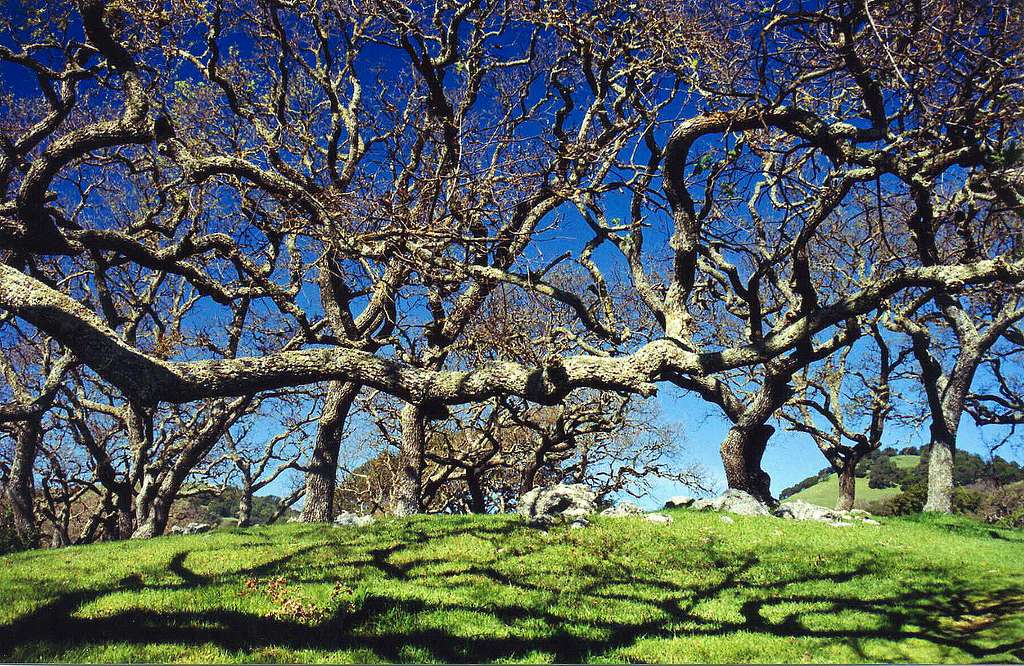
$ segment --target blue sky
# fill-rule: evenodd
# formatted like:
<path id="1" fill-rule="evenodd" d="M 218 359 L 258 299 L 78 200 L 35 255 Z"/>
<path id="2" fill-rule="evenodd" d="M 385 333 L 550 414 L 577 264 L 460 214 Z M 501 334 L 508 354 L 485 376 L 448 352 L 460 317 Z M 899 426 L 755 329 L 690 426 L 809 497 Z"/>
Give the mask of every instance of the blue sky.
<path id="1" fill-rule="evenodd" d="M 719 491 L 725 490 L 726 486 L 718 449 L 729 428 L 725 419 L 716 413 L 718 408 L 695 396 L 684 395 L 679 392 L 662 391 L 660 398 L 665 416 L 682 424 L 684 439 L 680 463 L 696 463 L 702 465 Z M 763 460 L 763 467 L 772 479 L 771 490 L 776 496 L 784 489 L 828 466 L 827 462 L 808 435 L 778 429 L 771 440 Z M 969 416 L 962 419 L 958 435 L 958 444 L 960 449 L 988 457 L 988 443 L 999 440 L 999 435 L 993 428 L 985 432 L 976 426 Z M 929 433 L 926 423 L 919 431 L 888 425 L 884 445 L 896 448 L 927 445 Z M 646 508 L 658 508 L 669 497 L 676 494 L 694 494 L 679 484 L 659 482 L 652 488 Z M 1024 447 L 1008 445 L 999 449 L 998 454 L 1005 459 L 1024 464 Z"/>
<path id="2" fill-rule="evenodd" d="M 725 488 L 718 448 L 730 425 L 720 416 L 718 408 L 663 383 L 659 397 L 665 420 L 679 425 L 683 438 L 679 465 L 700 464 L 707 472 L 710 479 L 720 490 Z M 764 458 L 764 467 L 772 478 L 772 491 L 776 493 L 826 466 L 826 461 L 806 435 L 780 429 L 773 438 Z M 577 257 L 582 246 L 591 236 L 589 229 L 567 205 L 558 210 L 564 216 L 557 230 L 544 235 L 526 254 L 526 261 L 539 262 L 541 252 L 548 260 L 566 250 L 572 250 Z M 365 67 L 359 67 L 365 83 L 371 84 L 379 66 L 385 76 L 396 76 L 405 65 L 387 47 L 373 47 L 367 50 Z M 6 82 L 4 86 L 19 94 L 36 91 L 35 79 L 23 68 L 0 62 L 0 75 Z M 983 454 L 987 452 L 985 442 L 998 436 L 982 434 L 966 417 L 961 426 L 960 443 L 961 449 Z M 919 446 L 927 443 L 927 425 L 920 432 L 890 427 L 887 436 L 889 446 Z M 657 254 L 664 249 L 668 231 L 667 220 L 654 215 L 651 220 L 657 222 L 647 232 L 648 247 Z M 652 489 L 647 506 L 655 506 L 671 495 L 690 491 L 667 483 L 659 483 Z M 621 257 L 607 245 L 595 255 L 602 268 L 621 267 Z M 304 309 L 313 316 L 320 310 L 314 284 L 300 294 Z M 607 214 L 609 218 L 626 217 L 627 207 L 623 198 L 609 197 Z M 195 327 L 207 326 L 216 307 L 205 302 L 196 310 Z M 695 109 L 681 98 L 679 103 L 666 110 L 666 115 L 692 113 Z M 721 147 L 725 139 L 718 138 L 694 146 L 694 157 L 709 147 Z M 264 493 L 287 494 L 288 480 L 283 479 L 265 489 Z M 1021 450 L 1000 450 L 1000 455 L 1011 460 L 1024 461 Z M 225 37 L 225 46 L 232 43 L 248 52 L 249 42 L 236 37 Z M 662 137 L 672 126 L 667 124 L 658 131 Z M 178 75 L 187 78 L 188 67 L 184 67 Z M 642 147 L 638 156 L 641 161 L 646 157 Z"/>

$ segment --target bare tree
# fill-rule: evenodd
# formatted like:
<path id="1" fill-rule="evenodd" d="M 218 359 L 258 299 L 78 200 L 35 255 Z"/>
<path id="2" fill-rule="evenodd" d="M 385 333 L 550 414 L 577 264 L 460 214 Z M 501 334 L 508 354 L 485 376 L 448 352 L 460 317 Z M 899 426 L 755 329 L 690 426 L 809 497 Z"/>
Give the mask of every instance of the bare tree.
<path id="1" fill-rule="evenodd" d="M 299 470 L 301 460 L 308 455 L 304 442 L 311 419 L 302 415 L 302 404 L 295 404 L 298 398 L 295 394 L 286 396 L 287 400 L 276 400 L 261 405 L 260 414 L 249 416 L 245 421 L 225 431 L 222 440 L 223 453 L 220 459 L 212 461 L 214 465 L 221 460 L 227 460 L 237 473 L 240 483 L 238 514 L 238 526 L 245 527 L 252 524 L 253 496 L 279 479 L 289 470 Z M 281 423 L 281 428 L 271 436 L 257 435 L 254 431 L 265 433 L 267 428 L 265 420 L 272 418 Z M 292 492 L 282 503 L 289 506 L 300 498 Z M 230 480 L 233 474 L 226 474 L 225 478 Z"/>
<path id="2" fill-rule="evenodd" d="M 14 523 L 19 538 L 27 547 L 36 545 L 39 537 L 35 509 L 35 496 L 34 469 L 44 431 L 43 417 L 54 401 L 67 373 L 74 365 L 73 357 L 66 354 L 58 358 L 54 357 L 51 344 L 45 339 L 36 344 L 8 320 L 3 323 L 13 330 L 18 349 L 7 349 L 0 353 L 0 370 L 3 374 L 10 400 L 0 406 L 0 433 L 10 438 L 12 444 L 9 461 L 5 466 L 4 490 L 11 507 Z"/>
<path id="3" fill-rule="evenodd" d="M 415 510 L 430 417 L 446 415 L 447 407 L 513 397 L 553 407 L 580 388 L 650 396 L 666 382 L 711 398 L 736 426 L 723 446 L 730 484 L 766 495 L 760 463 L 771 416 L 791 396 L 793 374 L 850 343 L 863 317 L 896 299 L 915 343 L 933 413 L 934 508 L 942 510 L 958 415 L 980 359 L 1017 317 L 1017 287 L 1024 279 L 1020 249 L 1023 19 L 1011 0 L 900 3 L 835 0 L 808 7 L 663 2 L 591 3 L 452 2 L 413 8 L 388 0 L 351 6 L 323 0 L 251 5 L 220 0 L 185 3 L 174 14 L 118 2 L 47 3 L 36 15 L 0 18 L 0 59 L 34 76 L 35 87 L 0 83 L 0 93 L 19 102 L 0 129 L 0 309 L 59 344 L 114 391 L 126 434 L 148 451 L 156 414 L 188 411 L 163 406 L 208 401 L 194 409 L 229 421 L 259 394 L 321 383 L 329 387 L 307 490 L 310 515 L 330 516 L 338 437 L 352 396 L 366 386 L 409 404 L 397 495 L 403 511 Z M 456 359 L 472 316 L 500 284 L 557 304 L 573 317 L 569 334 L 580 341 L 539 358 Z M 956 337 L 964 363 L 933 363 L 947 330 Z M 569 252 L 576 280 L 559 284 L 552 270 Z M 862 228 L 860 256 L 836 229 Z M 757 380 L 754 390 L 729 398 L 743 375 Z"/>
<path id="4" fill-rule="evenodd" d="M 900 367 L 911 353 L 907 347 L 893 355 L 890 343 L 877 323 L 870 324 L 871 349 L 852 346 L 825 360 L 812 370 L 808 369 L 799 379 L 794 397 L 781 414 L 789 424 L 791 430 L 808 433 L 838 475 L 839 491 L 836 508 L 843 511 L 853 508 L 856 497 L 856 468 L 865 457 L 881 448 L 885 427 L 896 402 L 892 384 Z M 849 358 L 855 353 L 859 356 L 854 359 Z"/>

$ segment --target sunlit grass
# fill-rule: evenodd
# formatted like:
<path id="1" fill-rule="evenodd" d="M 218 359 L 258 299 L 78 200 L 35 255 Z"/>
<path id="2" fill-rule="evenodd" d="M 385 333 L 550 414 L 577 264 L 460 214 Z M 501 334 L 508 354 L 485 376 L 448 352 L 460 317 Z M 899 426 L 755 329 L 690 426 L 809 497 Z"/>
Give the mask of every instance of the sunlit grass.
<path id="1" fill-rule="evenodd" d="M 1024 661 L 1024 534 L 954 518 L 895 519 L 882 526 L 835 527 L 767 518 L 736 517 L 735 525 L 723 524 L 717 515 L 677 511 L 673 526 L 656 526 L 633 519 L 598 519 L 587 529 L 530 530 L 513 517 L 425 517 L 384 520 L 367 529 L 288 525 L 16 554 L 0 559 L 0 657 L 7 661 L 380 662 L 510 661 L 541 662 L 612 661 L 709 662 Z"/>

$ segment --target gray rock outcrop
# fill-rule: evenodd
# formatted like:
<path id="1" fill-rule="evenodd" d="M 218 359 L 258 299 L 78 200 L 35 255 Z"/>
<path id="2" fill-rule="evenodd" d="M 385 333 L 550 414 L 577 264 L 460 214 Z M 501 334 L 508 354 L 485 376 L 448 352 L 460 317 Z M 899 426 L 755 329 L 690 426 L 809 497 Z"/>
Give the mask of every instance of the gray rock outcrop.
<path id="1" fill-rule="evenodd" d="M 641 515 L 645 513 L 644 510 L 634 503 L 628 502 L 623 502 L 611 507 L 607 508 L 601 511 L 600 515 L 614 517 L 623 517 Z"/>
<path id="2" fill-rule="evenodd" d="M 663 509 L 684 508 L 691 507 L 697 500 L 688 496 L 681 495 L 677 496 L 674 496 L 665 502 Z"/>
<path id="3" fill-rule="evenodd" d="M 764 516 L 771 515 L 771 511 L 767 505 L 744 491 L 734 489 L 730 489 L 717 498 L 696 500 L 692 505 L 693 509 L 701 511 L 715 511 L 732 513 L 740 515 L 757 516 Z"/>
<path id="4" fill-rule="evenodd" d="M 842 513 L 828 508 L 812 504 L 802 500 L 794 500 L 780 505 L 774 513 L 777 517 L 795 520 L 813 520 L 827 522 L 839 520 L 843 517 Z"/>
<path id="5" fill-rule="evenodd" d="M 520 498 L 517 513 L 527 518 L 532 526 L 546 528 L 562 522 L 586 524 L 586 517 L 596 512 L 596 494 L 583 484 L 559 484 L 545 488 L 535 488 L 527 492 Z"/>
<path id="6" fill-rule="evenodd" d="M 367 515 L 360 515 L 346 511 L 342 511 L 334 517 L 333 524 L 336 527 L 364 527 L 374 523 L 375 519 L 371 516 Z"/>
<path id="7" fill-rule="evenodd" d="M 175 535 L 192 535 L 205 533 L 210 531 L 215 528 L 215 525 L 208 523 L 191 522 L 184 526 L 178 525 L 172 527 L 168 530 L 168 534 Z"/>
<path id="8" fill-rule="evenodd" d="M 859 509 L 845 510 L 837 510 L 817 505 L 801 500 L 792 500 L 778 506 L 773 513 L 777 517 L 794 520 L 809 520 L 823 522 L 839 527 L 851 526 L 857 523 L 872 525 L 880 525 L 878 521 L 872 519 L 869 512 Z"/>

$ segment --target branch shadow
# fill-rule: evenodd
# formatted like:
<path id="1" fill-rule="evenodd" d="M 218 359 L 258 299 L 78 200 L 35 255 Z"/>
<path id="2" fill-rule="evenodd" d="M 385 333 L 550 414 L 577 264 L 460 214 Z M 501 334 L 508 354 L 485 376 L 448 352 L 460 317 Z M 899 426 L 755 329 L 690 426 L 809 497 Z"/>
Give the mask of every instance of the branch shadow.
<path id="1" fill-rule="evenodd" d="M 877 660 L 880 655 L 867 653 L 862 646 L 872 640 L 924 640 L 945 654 L 966 654 L 976 661 L 1009 655 L 1024 662 L 1024 636 L 1007 636 L 994 641 L 989 632 L 1005 619 L 1024 615 L 1024 588 L 1011 587 L 980 593 L 969 586 L 953 589 L 938 581 L 956 580 L 948 571 L 936 570 L 896 592 L 867 598 L 853 595 L 843 587 L 880 571 L 867 559 L 766 580 L 755 574 L 762 562 L 756 554 L 738 556 L 705 546 L 702 555 L 720 576 L 716 582 L 683 584 L 653 573 L 606 566 L 574 593 L 580 602 L 600 607 L 623 602 L 645 610 L 647 618 L 624 622 L 608 613 L 598 619 L 567 618 L 565 608 L 553 601 L 560 591 L 530 575 L 509 574 L 508 560 L 531 555 L 517 550 L 484 563 L 474 562 L 458 568 L 458 581 L 441 579 L 433 568 L 447 563 L 440 557 L 418 557 L 416 547 L 435 538 L 469 534 L 498 543 L 517 526 L 512 522 L 492 528 L 470 523 L 438 527 L 412 521 L 388 535 L 395 538 L 388 546 L 363 531 L 344 543 L 319 542 L 262 564 L 215 576 L 201 575 L 187 565 L 188 551 L 174 554 L 164 568 L 180 582 L 147 585 L 140 574 L 132 574 L 105 588 L 68 593 L 0 628 L 0 655 L 9 656 L 16 648 L 37 642 L 56 642 L 69 648 L 113 642 L 141 645 L 152 643 L 213 644 L 231 652 L 269 648 L 324 651 L 369 650 L 380 660 L 396 662 L 429 658 L 447 662 L 487 662 L 547 652 L 557 663 L 578 663 L 634 645 L 637 641 L 679 636 L 722 636 L 741 631 L 786 638 L 814 638 L 846 643 L 863 660 Z M 312 622 L 279 615 L 268 616 L 228 609 L 163 612 L 137 608 L 89 618 L 78 610 L 112 592 L 151 590 L 180 590 L 281 573 L 299 557 L 336 553 L 339 548 L 361 568 L 354 587 L 370 575 L 383 576 L 388 585 L 364 596 L 356 609 L 336 610 Z M 380 619 L 397 615 L 415 616 L 439 610 L 484 614 L 510 630 L 503 635 L 465 636 L 453 628 L 412 626 L 398 631 Z M 470 584 L 474 589 L 509 588 L 526 597 L 549 599 L 545 603 L 494 602 L 484 607 L 457 600 Z M 400 585 L 409 583 L 450 592 L 450 599 L 439 604 L 388 592 Z M 856 628 L 823 628 L 815 618 L 853 610 L 874 620 Z M 730 600 L 742 592 L 735 619 L 708 619 L 700 610 L 705 604 Z M 514 629 L 527 623 L 544 628 L 534 636 L 515 635 Z M 303 583 L 334 583 L 338 579 L 328 576 L 301 579 Z M 823 593 L 799 592 L 807 584 Z"/>

